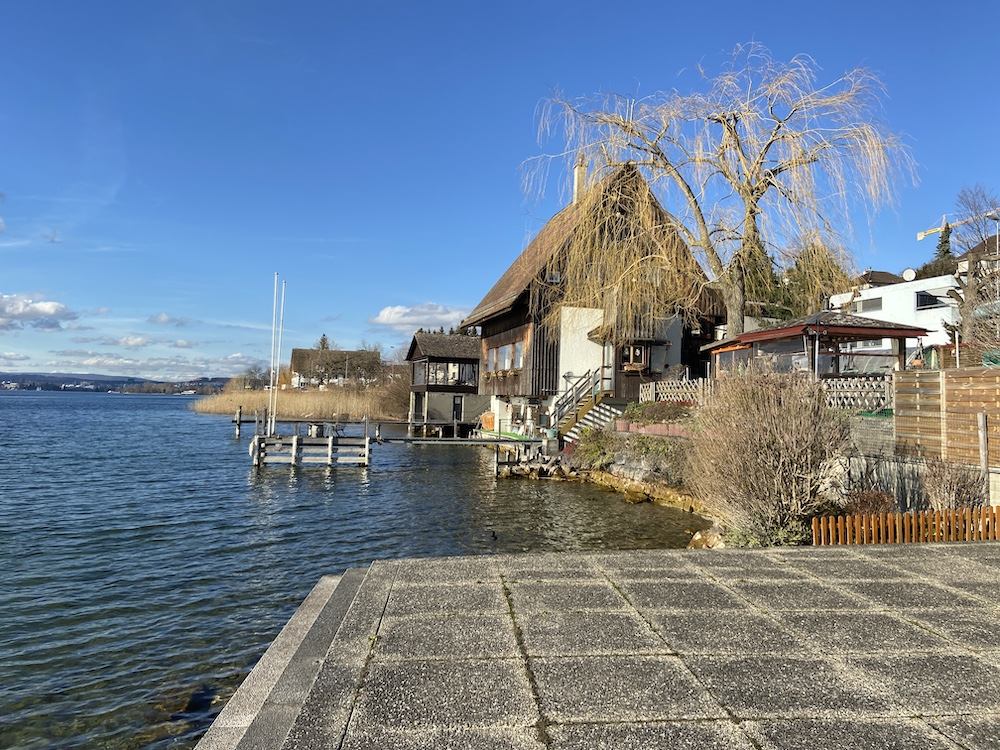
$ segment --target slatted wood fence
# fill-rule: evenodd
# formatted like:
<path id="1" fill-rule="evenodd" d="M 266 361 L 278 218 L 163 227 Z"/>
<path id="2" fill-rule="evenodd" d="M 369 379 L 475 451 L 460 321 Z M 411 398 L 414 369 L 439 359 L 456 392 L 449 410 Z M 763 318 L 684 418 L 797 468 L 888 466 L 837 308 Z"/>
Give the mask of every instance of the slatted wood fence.
<path id="1" fill-rule="evenodd" d="M 1000 368 L 964 368 L 938 371 L 908 371 L 895 373 L 895 440 L 897 454 L 929 458 L 939 458 L 951 462 L 972 465 L 981 465 L 981 445 L 985 442 L 988 450 L 988 465 L 1000 466 Z M 986 414 L 985 441 L 981 438 L 978 424 L 979 414 Z"/>
<path id="2" fill-rule="evenodd" d="M 817 546 L 840 545 L 897 544 L 939 542 L 993 541 L 1000 540 L 1000 506 L 976 508 L 964 508 L 935 511 L 930 510 L 918 512 L 863 514 L 815 517 L 812 522 L 813 544 Z"/>

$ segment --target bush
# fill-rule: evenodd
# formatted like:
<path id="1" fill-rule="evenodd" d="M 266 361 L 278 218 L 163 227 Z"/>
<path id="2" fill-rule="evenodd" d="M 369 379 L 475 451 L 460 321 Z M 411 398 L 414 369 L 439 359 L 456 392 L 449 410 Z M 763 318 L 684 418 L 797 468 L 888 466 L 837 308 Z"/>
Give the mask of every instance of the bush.
<path id="1" fill-rule="evenodd" d="M 985 504 L 988 493 L 986 477 L 981 470 L 933 458 L 926 461 L 923 485 L 927 506 L 933 510 L 942 510 L 963 507 L 979 507 Z"/>
<path id="2" fill-rule="evenodd" d="M 695 415 L 688 477 L 691 487 L 710 510 L 721 517 L 730 531 L 731 542 L 751 546 L 803 543 L 809 538 L 811 518 L 825 509 L 841 495 L 844 464 L 840 459 L 849 443 L 849 425 L 842 414 L 827 407 L 823 386 L 799 375 L 785 375 L 751 370 L 719 381 L 716 395 Z"/>
<path id="3" fill-rule="evenodd" d="M 670 423 L 679 421 L 689 418 L 693 411 L 693 404 L 685 402 L 657 401 L 659 402 L 632 403 L 627 406 L 622 417 L 637 424 Z"/>

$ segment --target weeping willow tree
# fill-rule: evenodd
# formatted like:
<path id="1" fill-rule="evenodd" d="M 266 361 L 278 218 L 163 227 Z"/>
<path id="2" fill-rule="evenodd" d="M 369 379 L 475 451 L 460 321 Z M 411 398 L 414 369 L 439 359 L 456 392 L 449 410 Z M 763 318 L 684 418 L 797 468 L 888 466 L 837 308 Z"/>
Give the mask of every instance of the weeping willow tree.
<path id="1" fill-rule="evenodd" d="M 665 225 L 692 250 L 724 301 L 729 334 L 742 333 L 748 301 L 768 295 L 775 285 L 774 258 L 791 238 L 811 234 L 846 236 L 858 202 L 868 213 L 891 202 L 898 177 L 913 174 L 913 161 L 899 137 L 880 123 L 878 116 L 884 91 L 879 79 L 865 69 L 854 69 L 829 82 L 817 83 L 818 66 L 803 55 L 786 62 L 776 61 L 760 45 L 739 46 L 722 72 L 711 79 L 701 73 L 701 90 L 693 93 L 661 92 L 642 98 L 614 94 L 581 99 L 553 98 L 542 109 L 540 137 L 559 136 L 560 152 L 536 159 L 536 174 L 544 174 L 552 158 L 575 159 L 579 153 L 590 163 L 613 169 L 629 163 L 644 174 L 665 210 Z M 562 255 L 565 294 L 579 303 L 607 307 L 608 296 L 618 303 L 640 298 L 648 282 L 703 284 L 677 253 L 649 252 L 649 233 L 623 234 L 613 260 L 596 260 L 595 249 L 607 243 L 609 221 L 614 226 L 613 203 L 592 206 L 587 223 L 596 236 L 577 230 Z M 627 304 L 614 325 L 618 333 L 643 326 L 643 320 L 626 320 L 631 314 L 652 315 L 644 306 Z M 695 289 L 667 291 L 672 301 L 690 301 L 699 295 Z M 600 282 L 588 276 L 596 261 Z"/>
<path id="2" fill-rule="evenodd" d="M 852 284 L 851 263 L 846 250 L 826 242 L 816 236 L 802 238 L 787 250 L 786 268 L 781 277 L 780 298 L 789 317 L 796 318 L 817 312 L 824 308 L 829 297 L 850 288 Z"/>
<path id="3" fill-rule="evenodd" d="M 603 324 L 599 333 L 601 340 L 617 343 L 651 335 L 658 321 L 674 315 L 693 317 L 704 303 L 701 298 L 708 280 L 635 165 L 625 163 L 579 191 L 565 219 L 571 228 L 568 236 L 555 238 L 560 244 L 552 250 L 541 278 L 532 288 L 531 303 L 535 317 L 551 324 L 555 322 L 561 306 L 596 308 L 603 310 Z"/>

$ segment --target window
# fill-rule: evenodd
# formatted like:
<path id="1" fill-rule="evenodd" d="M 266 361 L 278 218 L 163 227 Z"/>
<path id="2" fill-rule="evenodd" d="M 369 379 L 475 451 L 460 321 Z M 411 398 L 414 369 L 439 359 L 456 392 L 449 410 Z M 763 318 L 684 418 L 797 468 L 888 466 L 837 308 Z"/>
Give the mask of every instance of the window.
<path id="1" fill-rule="evenodd" d="M 473 386 L 478 384 L 478 364 L 469 364 L 467 363 L 460 366 L 459 383 L 461 385 Z"/>
<path id="2" fill-rule="evenodd" d="M 508 344 L 500 347 L 498 354 L 498 369 L 504 370 L 511 369 L 512 365 L 512 345 Z"/>
<path id="3" fill-rule="evenodd" d="M 871 299 L 866 299 L 861 301 L 861 312 L 873 312 L 882 310 L 882 298 L 873 298 Z"/>
<path id="4" fill-rule="evenodd" d="M 412 364 L 413 370 L 412 379 L 413 385 L 425 385 L 427 364 L 425 361 L 419 361 Z"/>
<path id="5" fill-rule="evenodd" d="M 916 294 L 916 310 L 937 308 L 945 306 L 945 303 L 938 297 L 930 292 L 918 291 Z"/>
<path id="6" fill-rule="evenodd" d="M 488 372 L 492 372 L 496 370 L 496 356 L 497 350 L 494 348 L 490 348 L 487 353 L 487 358 L 486 369 Z"/>
<path id="7" fill-rule="evenodd" d="M 513 369 L 521 369 L 523 366 L 523 353 L 524 345 L 522 341 L 519 341 L 514 343 L 513 362 Z"/>
<path id="8" fill-rule="evenodd" d="M 636 345 L 622 347 L 622 358 L 621 362 L 623 366 L 641 366 L 645 364 L 645 347 Z"/>

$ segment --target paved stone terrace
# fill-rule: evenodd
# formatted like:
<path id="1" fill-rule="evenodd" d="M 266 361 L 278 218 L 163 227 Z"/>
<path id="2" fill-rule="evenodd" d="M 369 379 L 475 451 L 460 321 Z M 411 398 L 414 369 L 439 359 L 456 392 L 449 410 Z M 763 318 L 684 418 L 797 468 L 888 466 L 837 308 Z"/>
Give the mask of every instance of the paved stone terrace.
<path id="1" fill-rule="evenodd" d="M 377 562 L 367 572 L 349 571 L 340 581 L 324 579 L 201 742 L 201 750 L 268 748 L 514 749 L 765 748 L 996 749 L 1000 743 L 1000 543 L 748 551 L 644 551 L 596 554 L 554 554 Z"/>

